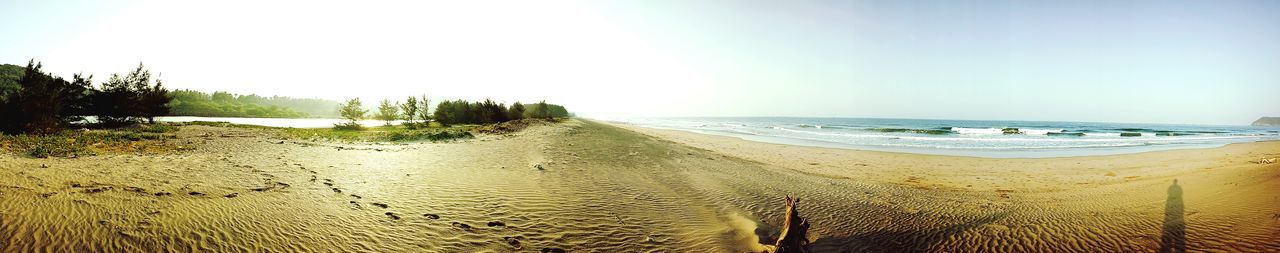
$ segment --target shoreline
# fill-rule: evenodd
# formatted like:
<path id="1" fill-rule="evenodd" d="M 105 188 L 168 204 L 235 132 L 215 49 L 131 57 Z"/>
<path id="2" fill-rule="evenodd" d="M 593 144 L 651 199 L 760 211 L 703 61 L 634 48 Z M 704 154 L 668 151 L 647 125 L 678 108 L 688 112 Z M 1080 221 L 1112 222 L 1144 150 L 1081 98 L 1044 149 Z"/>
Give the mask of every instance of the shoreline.
<path id="1" fill-rule="evenodd" d="M 1178 150 L 1210 149 L 1223 147 L 1228 145 L 1264 142 L 1280 142 L 1276 139 L 1268 139 L 1246 142 L 1195 144 L 1174 144 L 1122 147 L 1053 148 L 1045 149 L 991 150 L 957 148 L 959 149 L 900 147 L 889 147 L 870 145 L 861 145 L 827 141 L 743 134 L 726 133 L 636 124 L 629 122 L 606 120 L 594 120 L 603 123 L 635 130 L 646 129 L 686 132 L 696 134 L 726 137 L 755 142 L 785 145 L 876 152 L 979 158 L 1016 159 L 1088 157 L 1138 154 L 1154 152 Z"/>
<path id="2" fill-rule="evenodd" d="M 1257 149 L 1280 150 L 1280 141 L 1264 141 L 1245 143 L 1234 143 L 1216 147 L 1146 151 L 1137 153 L 1060 157 L 1001 158 L 930 154 L 797 145 L 757 141 L 730 136 L 700 133 L 675 129 L 661 129 L 635 125 L 607 122 L 607 124 L 654 137 L 762 163 L 777 165 L 799 171 L 837 177 L 850 177 L 849 173 L 840 170 L 847 168 L 875 169 L 884 170 L 894 167 L 902 167 L 900 163 L 892 160 L 904 159 L 950 169 L 967 170 L 990 167 L 1013 167 L 1038 163 L 1048 171 L 1034 171 L 1069 175 L 1095 173 L 1100 176 L 1109 173 L 1121 173 L 1126 169 L 1170 164 L 1187 157 L 1197 158 L 1209 154 L 1231 153 L 1236 156 Z M 1155 175 L 1165 178 L 1180 175 L 1190 166 L 1183 166 L 1178 170 L 1155 171 L 1144 171 L 1140 173 L 1148 177 Z M 1105 168 L 1111 164 L 1131 164 L 1123 168 Z M 1028 174 L 1034 172 L 1026 169 L 1019 169 L 1011 171 Z M 1083 178 L 1070 183 L 1088 183 Z M 944 174 L 962 174 L 935 170 Z M 954 188 L 957 183 L 945 184 Z M 891 172 L 881 171 L 886 174 L 897 174 Z M 1248 161 L 1235 161 L 1240 164 Z"/>

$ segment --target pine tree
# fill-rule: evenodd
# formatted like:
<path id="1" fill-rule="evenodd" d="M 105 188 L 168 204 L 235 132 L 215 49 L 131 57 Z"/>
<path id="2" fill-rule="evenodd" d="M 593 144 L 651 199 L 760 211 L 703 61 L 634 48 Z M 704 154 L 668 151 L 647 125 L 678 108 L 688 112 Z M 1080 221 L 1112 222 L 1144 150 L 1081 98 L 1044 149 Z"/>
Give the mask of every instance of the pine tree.
<path id="1" fill-rule="evenodd" d="M 419 109 L 419 115 L 418 119 L 423 121 L 424 124 L 428 124 L 430 119 L 431 119 L 432 113 L 429 106 L 430 104 L 428 97 L 426 95 L 422 95 L 420 100 Z"/>
<path id="2" fill-rule="evenodd" d="M 348 128 L 359 128 L 359 124 L 357 121 L 364 119 L 366 111 L 358 97 L 347 101 L 344 105 L 339 108 L 339 114 L 347 121 L 339 125 L 339 127 Z"/>
<path id="3" fill-rule="evenodd" d="M 381 100 L 378 110 L 377 119 L 385 121 L 391 121 L 399 119 L 399 109 L 398 105 L 394 103 L 387 99 Z M 389 122 L 386 124 L 390 124 Z"/>
<path id="4" fill-rule="evenodd" d="M 163 87 L 162 81 L 157 78 L 155 85 L 147 88 L 141 92 L 141 100 L 139 103 L 141 110 L 139 116 L 145 117 L 149 123 L 155 123 L 154 117 L 168 115 L 170 111 L 168 105 L 172 98 L 168 95 L 169 91 Z"/>
<path id="5" fill-rule="evenodd" d="M 418 102 L 417 98 L 413 96 L 409 96 L 404 103 L 400 105 L 401 110 L 403 114 L 403 118 L 407 123 L 414 124 L 414 119 L 418 117 Z"/>
<path id="6" fill-rule="evenodd" d="M 548 105 L 544 100 L 537 103 L 537 108 L 535 108 L 534 118 L 540 118 L 547 119 L 551 118 L 550 110 Z"/>
<path id="7" fill-rule="evenodd" d="M 19 131 L 37 134 L 48 134 L 55 133 L 63 128 L 63 123 L 59 117 L 64 102 L 60 98 L 61 88 L 59 82 L 67 83 L 60 78 L 54 78 L 41 71 L 42 65 L 31 60 L 28 65 L 23 76 L 18 82 L 21 88 L 14 102 L 19 113 L 12 124 L 18 125 L 9 131 Z"/>
<path id="8" fill-rule="evenodd" d="M 519 120 L 524 118 L 525 108 L 520 102 L 514 102 L 510 107 L 508 111 L 508 118 L 511 120 Z"/>

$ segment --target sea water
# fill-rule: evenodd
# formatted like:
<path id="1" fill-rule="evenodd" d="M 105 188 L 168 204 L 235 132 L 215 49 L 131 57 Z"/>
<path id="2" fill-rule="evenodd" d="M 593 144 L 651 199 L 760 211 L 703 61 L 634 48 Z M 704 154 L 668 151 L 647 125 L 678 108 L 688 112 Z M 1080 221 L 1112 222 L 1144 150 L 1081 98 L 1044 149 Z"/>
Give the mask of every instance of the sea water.
<path id="1" fill-rule="evenodd" d="M 756 141 L 786 144 L 928 154 L 1007 158 L 1018 157 L 1056 157 L 1119 154 L 1171 149 L 1216 147 L 1232 143 L 1280 140 L 1280 128 L 1269 127 L 1156 124 L 1076 122 L 945 120 L 905 119 L 755 117 L 745 118 L 617 118 L 610 121 L 654 128 L 682 130 L 708 134 L 731 136 Z"/>

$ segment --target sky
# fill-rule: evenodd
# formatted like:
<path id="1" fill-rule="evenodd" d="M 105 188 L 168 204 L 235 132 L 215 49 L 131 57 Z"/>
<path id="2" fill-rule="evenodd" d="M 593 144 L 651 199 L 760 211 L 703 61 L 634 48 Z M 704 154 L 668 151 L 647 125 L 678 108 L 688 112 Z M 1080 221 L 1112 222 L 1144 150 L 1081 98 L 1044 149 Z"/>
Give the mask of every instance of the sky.
<path id="1" fill-rule="evenodd" d="M 34 58 L 56 75 L 93 74 L 96 82 L 144 63 L 171 88 L 336 99 L 359 97 L 368 100 L 426 94 L 434 98 L 493 99 L 506 102 L 547 100 L 589 117 L 684 116 L 766 116 L 1085 121 L 1242 125 L 1262 116 L 1280 116 L 1280 1 L 679 1 L 675 0 L 609 1 L 2 1 L 0 10 L 0 63 L 23 64 Z"/>

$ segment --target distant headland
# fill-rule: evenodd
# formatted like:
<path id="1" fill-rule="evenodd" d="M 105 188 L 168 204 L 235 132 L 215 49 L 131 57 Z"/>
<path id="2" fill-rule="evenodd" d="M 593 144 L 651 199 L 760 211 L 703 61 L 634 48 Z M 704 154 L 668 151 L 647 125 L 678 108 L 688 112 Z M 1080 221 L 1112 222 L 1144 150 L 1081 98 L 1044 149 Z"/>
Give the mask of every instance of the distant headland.
<path id="1" fill-rule="evenodd" d="M 1254 126 L 1280 126 L 1280 117 L 1262 117 L 1252 123 L 1251 125 Z"/>

